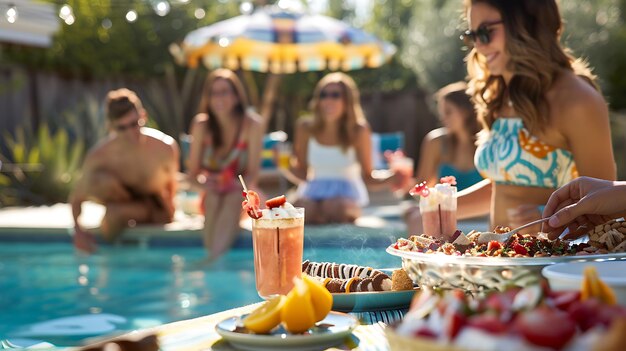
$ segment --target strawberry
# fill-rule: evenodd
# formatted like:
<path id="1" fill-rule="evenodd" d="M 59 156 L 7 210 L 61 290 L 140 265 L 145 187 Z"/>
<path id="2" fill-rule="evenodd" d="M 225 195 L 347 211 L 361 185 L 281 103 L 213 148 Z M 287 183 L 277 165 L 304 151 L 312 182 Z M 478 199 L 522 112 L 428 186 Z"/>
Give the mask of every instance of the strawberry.
<path id="1" fill-rule="evenodd" d="M 254 219 L 258 219 L 262 217 L 262 213 L 259 208 L 260 203 L 260 199 L 258 194 L 255 191 L 249 190 L 247 192 L 243 192 L 243 196 L 247 199 L 242 202 L 242 208 L 247 212 L 250 217 Z"/>
<path id="2" fill-rule="evenodd" d="M 449 184 L 452 186 L 458 185 L 455 177 L 453 176 L 445 176 L 441 178 L 440 179 L 440 183 L 443 184 Z"/>
<path id="3" fill-rule="evenodd" d="M 547 347 L 554 349 L 562 349 L 572 338 L 576 332 L 576 325 L 572 319 L 566 313 L 546 307 L 541 307 L 534 310 L 523 313 L 515 320 L 515 326 L 525 340 L 535 345 Z"/>
<path id="4" fill-rule="evenodd" d="M 516 253 L 517 254 L 521 255 L 528 256 L 528 250 L 523 246 L 518 243 L 514 243 L 512 246 L 512 248 Z"/>
<path id="5" fill-rule="evenodd" d="M 417 196 L 415 195 L 426 197 L 428 196 L 430 192 L 428 186 L 427 186 L 425 181 L 415 185 L 408 193 L 412 196 Z"/>
<path id="6" fill-rule="evenodd" d="M 449 341 L 454 339 L 466 323 L 466 317 L 462 314 L 456 311 L 447 314 L 444 320 L 444 333 Z"/>
<path id="7" fill-rule="evenodd" d="M 504 323 L 494 314 L 486 313 L 488 314 L 481 314 L 475 315 L 471 317 L 467 320 L 467 325 L 471 327 L 485 331 L 491 334 L 501 334 L 507 331 L 507 325 Z"/>
<path id="8" fill-rule="evenodd" d="M 550 297 L 552 304 L 557 308 L 566 312 L 572 304 L 577 301 L 580 301 L 581 294 L 580 291 L 556 291 L 552 292 Z"/>
<path id="9" fill-rule="evenodd" d="M 270 199 L 265 202 L 267 208 L 271 208 L 270 209 L 279 207 L 286 203 L 286 199 L 285 195 L 280 195 L 280 196 Z"/>
<path id="10" fill-rule="evenodd" d="M 430 339 L 437 339 L 437 335 L 438 336 L 433 330 L 428 328 L 429 327 L 422 327 L 420 328 L 414 332 L 414 336 L 418 337 L 422 337 Z"/>
<path id="11" fill-rule="evenodd" d="M 494 251 L 499 249 L 503 247 L 502 246 L 500 242 L 493 240 L 489 242 L 487 248 L 488 251 Z"/>

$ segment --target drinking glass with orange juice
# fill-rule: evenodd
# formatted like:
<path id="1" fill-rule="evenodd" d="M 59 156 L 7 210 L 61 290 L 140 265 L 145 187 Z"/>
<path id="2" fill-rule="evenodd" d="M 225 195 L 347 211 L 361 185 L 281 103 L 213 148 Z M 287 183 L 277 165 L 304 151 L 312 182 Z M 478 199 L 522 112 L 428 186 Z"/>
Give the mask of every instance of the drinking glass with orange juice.
<path id="1" fill-rule="evenodd" d="M 288 169 L 290 165 L 290 159 L 292 152 L 292 146 L 291 144 L 287 142 L 282 142 L 284 143 L 277 144 L 277 152 L 278 160 L 277 164 L 278 168 L 284 169 Z"/>

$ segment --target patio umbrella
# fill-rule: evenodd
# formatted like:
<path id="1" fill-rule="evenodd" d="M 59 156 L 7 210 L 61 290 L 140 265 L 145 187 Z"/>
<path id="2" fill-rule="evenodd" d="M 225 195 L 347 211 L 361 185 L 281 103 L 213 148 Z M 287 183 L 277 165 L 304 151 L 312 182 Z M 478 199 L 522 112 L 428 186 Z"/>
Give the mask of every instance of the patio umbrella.
<path id="1" fill-rule="evenodd" d="M 378 67 L 385 63 L 396 51 L 395 46 L 361 30 L 354 28 L 339 20 L 327 16 L 311 14 L 301 11 L 273 6 L 264 6 L 249 14 L 235 17 L 189 32 L 180 45 L 174 44 L 170 46 L 170 51 L 179 64 L 185 64 L 190 67 L 197 67 L 200 61 L 209 69 L 222 67 L 280 74 L 323 70 L 327 69 L 348 71 L 368 67 Z"/>

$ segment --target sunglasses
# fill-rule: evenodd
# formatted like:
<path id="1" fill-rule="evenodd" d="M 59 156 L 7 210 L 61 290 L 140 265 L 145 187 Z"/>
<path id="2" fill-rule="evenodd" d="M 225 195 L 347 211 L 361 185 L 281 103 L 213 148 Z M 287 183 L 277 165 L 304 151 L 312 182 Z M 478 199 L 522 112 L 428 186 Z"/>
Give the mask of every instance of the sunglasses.
<path id="1" fill-rule="evenodd" d="M 503 23 L 503 20 L 493 22 L 489 23 L 485 23 L 479 26 L 475 31 L 469 30 L 464 31 L 460 36 L 460 39 L 469 47 L 473 47 L 477 40 L 484 44 L 488 44 L 491 40 L 491 34 L 494 30 L 489 27 L 499 24 Z"/>
<path id="2" fill-rule="evenodd" d="M 337 91 L 329 92 L 322 91 L 321 93 L 320 91 L 319 98 L 322 99 L 330 98 L 336 100 L 341 98 L 342 97 L 342 93 Z"/>
<path id="3" fill-rule="evenodd" d="M 114 126 L 115 131 L 119 132 L 123 132 L 128 129 L 133 129 L 137 127 L 141 127 L 144 125 L 144 121 L 141 119 L 136 119 L 136 120 L 129 122 L 125 124 L 118 124 Z"/>

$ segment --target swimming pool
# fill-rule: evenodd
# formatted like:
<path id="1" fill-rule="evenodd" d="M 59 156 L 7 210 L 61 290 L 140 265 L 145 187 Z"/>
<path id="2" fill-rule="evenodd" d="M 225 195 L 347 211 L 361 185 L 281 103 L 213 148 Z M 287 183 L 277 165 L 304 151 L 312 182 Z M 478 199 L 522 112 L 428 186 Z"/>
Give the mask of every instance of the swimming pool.
<path id="1" fill-rule="evenodd" d="M 165 246 L 145 248 L 134 246 L 101 246 L 97 255 L 87 257 L 75 254 L 70 242 L 4 242 L 0 247 L 0 339 L 30 339 L 46 341 L 58 346 L 78 345 L 84 339 L 96 336 L 127 331 L 200 316 L 260 301 L 255 289 L 252 250 L 247 244 L 239 245 L 218 261 L 210 265 L 206 263 L 204 250 L 200 247 Z M 392 239 L 392 234 L 373 239 L 351 236 L 342 239 L 331 235 L 317 238 L 308 237 L 305 244 L 304 258 L 313 261 L 329 261 L 367 265 L 380 268 L 401 266 L 400 259 L 386 253 L 384 249 Z"/>

